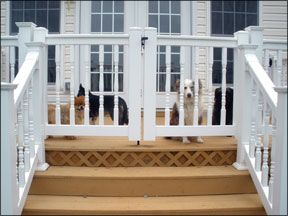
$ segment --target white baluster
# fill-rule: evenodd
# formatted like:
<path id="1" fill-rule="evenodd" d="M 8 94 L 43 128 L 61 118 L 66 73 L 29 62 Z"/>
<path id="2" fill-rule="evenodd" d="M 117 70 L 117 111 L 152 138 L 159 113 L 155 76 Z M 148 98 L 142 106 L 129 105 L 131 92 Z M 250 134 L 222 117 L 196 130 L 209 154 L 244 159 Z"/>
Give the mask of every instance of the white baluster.
<path id="1" fill-rule="evenodd" d="M 89 47 L 85 45 L 85 68 L 86 76 L 85 74 L 86 79 L 85 92 L 85 101 L 84 118 L 84 123 L 85 125 L 89 125 L 89 98 L 90 80 L 90 71 L 89 56 L 88 51 L 90 54 L 89 49 Z"/>
<path id="2" fill-rule="evenodd" d="M 278 50 L 277 53 L 277 73 L 276 78 L 277 82 L 274 84 L 277 86 L 281 86 L 283 82 L 282 75 L 282 50 Z"/>
<path id="3" fill-rule="evenodd" d="M 264 132 L 263 149 L 263 156 L 262 171 L 262 175 L 261 182 L 263 187 L 269 186 L 268 185 L 268 168 L 269 170 L 268 163 L 268 154 L 269 136 L 269 125 L 270 113 L 269 108 L 267 103 L 265 103 L 264 112 Z"/>
<path id="4" fill-rule="evenodd" d="M 208 79 L 208 101 L 207 118 L 207 125 L 212 125 L 212 112 L 213 100 L 212 85 L 212 80 L 213 62 L 213 47 L 209 47 L 209 62 Z"/>
<path id="5" fill-rule="evenodd" d="M 194 112 L 193 121 L 193 125 L 198 125 L 198 115 L 199 109 L 198 111 L 199 97 L 199 83 L 198 79 L 199 65 L 199 47 L 195 47 L 195 66 L 194 83 L 194 93 L 195 91 L 194 100 Z"/>
<path id="6" fill-rule="evenodd" d="M 258 100 L 258 105 L 257 122 L 257 138 L 256 145 L 255 162 L 255 169 L 256 171 L 260 171 L 261 169 L 261 155 L 262 155 L 261 151 L 261 147 L 262 139 L 261 141 L 262 134 L 261 129 L 262 131 L 262 119 L 263 103 L 263 99 L 260 91 L 259 88 L 257 92 Z"/>
<path id="7" fill-rule="evenodd" d="M 250 158 L 254 158 L 255 156 L 255 145 L 257 140 L 256 135 L 256 124 L 257 106 L 256 89 L 256 83 L 252 80 L 251 96 L 252 97 L 251 102 L 251 112 L 252 110 L 251 117 L 251 129 L 250 133 L 249 148 L 249 156 Z"/>
<path id="8" fill-rule="evenodd" d="M 14 79 L 15 73 L 15 47 L 10 47 L 10 82 L 12 83 Z"/>
<path id="9" fill-rule="evenodd" d="M 273 205 L 273 191 L 274 181 L 275 163 L 275 155 L 276 137 L 276 119 L 274 115 L 272 115 L 272 139 L 271 156 L 271 161 L 270 172 L 269 189 L 269 200 Z"/>
<path id="10" fill-rule="evenodd" d="M 75 48 L 73 44 L 71 47 L 70 45 L 70 65 L 71 69 L 70 82 L 70 125 L 75 125 L 75 115 L 74 98 L 74 66 L 74 61 L 75 63 L 74 54 Z"/>
<path id="11" fill-rule="evenodd" d="M 166 94 L 165 107 L 165 124 L 167 127 L 170 123 L 170 92 L 171 74 L 171 46 L 166 46 L 166 60 L 165 58 L 166 66 L 166 81 L 165 90 Z"/>
<path id="12" fill-rule="evenodd" d="M 57 125 L 61 124 L 60 105 L 60 45 L 56 45 L 55 52 L 56 71 L 56 108 L 55 112 L 56 124 Z"/>
<path id="13" fill-rule="evenodd" d="M 115 69 L 114 74 L 115 74 L 114 85 L 114 117 L 114 125 L 118 125 L 120 123 L 118 122 L 119 116 L 118 99 L 118 73 L 119 55 L 119 47 L 120 46 L 116 45 L 114 47 L 114 65 Z"/>
<path id="14" fill-rule="evenodd" d="M 270 50 L 266 49 L 264 51 L 264 57 L 263 66 L 267 74 L 270 76 L 269 73 L 268 69 L 269 67 L 269 51 Z"/>
<path id="15" fill-rule="evenodd" d="M 179 104 L 180 102 L 179 109 L 179 125 L 183 126 L 184 124 L 184 71 L 185 53 L 185 47 L 181 46 L 183 47 L 180 47 L 181 51 L 180 49 L 180 93 Z"/>
<path id="16" fill-rule="evenodd" d="M 29 137 L 29 128 L 28 111 L 28 94 L 27 89 L 24 94 L 23 109 L 24 114 L 23 118 L 24 126 L 24 160 L 25 170 L 27 173 L 30 169 L 30 154 Z"/>
<path id="17" fill-rule="evenodd" d="M 32 159 L 35 155 L 35 146 L 34 129 L 34 125 L 33 108 L 33 100 L 32 96 L 33 80 L 31 80 L 29 84 L 28 90 L 29 110 L 29 134 L 30 152 L 30 156 Z"/>
<path id="18" fill-rule="evenodd" d="M 100 93 L 99 104 L 99 125 L 104 125 L 104 95 L 103 97 L 104 91 L 104 77 L 103 79 L 104 68 L 103 63 L 104 65 L 104 45 L 99 45 L 99 57 L 100 71 L 99 88 Z"/>
<path id="19" fill-rule="evenodd" d="M 225 125 L 226 123 L 226 90 L 226 75 L 227 57 L 227 48 L 222 48 L 222 90 L 221 107 L 221 125 Z"/>
<path id="20" fill-rule="evenodd" d="M 25 184 L 25 174 L 24 157 L 24 153 L 23 140 L 24 136 L 23 129 L 23 117 L 22 102 L 20 102 L 17 112 L 18 124 L 18 145 L 18 167 L 19 183 L 19 187 L 23 187 Z"/>

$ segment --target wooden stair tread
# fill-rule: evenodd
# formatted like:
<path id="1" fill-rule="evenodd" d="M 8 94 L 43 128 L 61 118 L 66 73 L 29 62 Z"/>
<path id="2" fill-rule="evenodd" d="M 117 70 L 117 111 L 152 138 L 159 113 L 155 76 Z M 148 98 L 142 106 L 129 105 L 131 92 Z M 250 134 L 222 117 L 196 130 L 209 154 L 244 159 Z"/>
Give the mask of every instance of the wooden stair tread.
<path id="1" fill-rule="evenodd" d="M 148 151 L 199 151 L 203 150 L 207 151 L 220 150 L 237 150 L 236 139 L 233 137 L 218 137 L 203 137 L 204 143 L 202 144 L 192 142 L 189 144 L 184 144 L 180 141 L 174 140 L 170 140 L 163 138 L 158 138 L 154 141 L 142 141 L 138 147 L 135 142 L 130 141 L 126 138 L 120 137 L 78 137 L 74 140 L 68 140 L 63 137 L 55 137 L 45 140 L 45 145 L 46 151 L 60 150 L 67 151 L 114 151 L 121 152 L 137 151 L 141 152 Z"/>
<path id="2" fill-rule="evenodd" d="M 82 167 L 60 166 L 50 166 L 47 171 L 43 172 L 35 172 L 35 177 L 40 178 L 65 178 L 69 177 L 80 178 L 96 178 L 105 179 L 109 178 L 120 179 L 141 179 L 145 178 L 154 179 L 168 178 L 172 179 L 183 178 L 214 178 L 221 177 L 240 176 L 244 176 L 249 175 L 249 171 L 240 171 L 236 169 L 232 166 L 205 166 L 183 167 L 140 167 L 142 168 L 136 167 Z"/>
<path id="3" fill-rule="evenodd" d="M 167 214 L 208 213 L 227 213 L 231 213 L 245 211 L 256 211 L 264 213 L 264 210 L 260 199 L 257 194 L 237 194 L 233 195 L 220 195 L 198 196 L 183 196 L 161 197 L 94 197 L 72 196 L 31 195 L 28 196 L 24 209 L 24 214 L 30 214 L 34 212 L 52 213 L 59 214 L 63 213 L 68 214 L 114 214 L 112 213 L 121 214 L 153 214 L 162 213 Z"/>

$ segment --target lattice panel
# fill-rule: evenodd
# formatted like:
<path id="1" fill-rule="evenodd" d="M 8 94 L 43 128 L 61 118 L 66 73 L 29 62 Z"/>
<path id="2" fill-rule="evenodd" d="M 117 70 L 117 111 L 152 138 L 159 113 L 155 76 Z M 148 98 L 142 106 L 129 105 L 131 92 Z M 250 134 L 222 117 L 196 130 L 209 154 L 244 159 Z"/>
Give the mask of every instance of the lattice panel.
<path id="1" fill-rule="evenodd" d="M 100 167 L 150 167 L 154 166 L 163 167 L 176 167 L 199 166 L 211 166 L 230 165 L 234 163 L 236 159 L 236 150 L 223 150 L 219 151 L 178 151 L 156 152 L 127 152 L 107 151 L 103 152 L 89 151 L 46 151 L 46 158 L 47 162 L 51 165 L 57 166 L 77 166 Z"/>

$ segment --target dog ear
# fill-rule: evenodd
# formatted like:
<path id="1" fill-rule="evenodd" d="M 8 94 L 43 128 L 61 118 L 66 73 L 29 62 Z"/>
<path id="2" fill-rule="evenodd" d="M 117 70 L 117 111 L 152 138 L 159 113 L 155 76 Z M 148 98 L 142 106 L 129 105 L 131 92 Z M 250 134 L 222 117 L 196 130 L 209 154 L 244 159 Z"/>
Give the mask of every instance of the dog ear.
<path id="1" fill-rule="evenodd" d="M 177 79 L 175 85 L 175 90 L 178 92 L 180 88 L 180 81 L 181 80 Z"/>

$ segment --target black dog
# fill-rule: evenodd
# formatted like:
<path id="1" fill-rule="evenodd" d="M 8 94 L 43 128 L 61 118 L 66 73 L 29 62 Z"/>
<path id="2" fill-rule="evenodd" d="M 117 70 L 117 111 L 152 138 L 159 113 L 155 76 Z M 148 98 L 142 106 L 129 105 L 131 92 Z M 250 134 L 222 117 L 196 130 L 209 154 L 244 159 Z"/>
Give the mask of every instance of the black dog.
<path id="1" fill-rule="evenodd" d="M 100 96 L 94 95 L 89 91 L 89 109 L 90 109 L 89 113 L 89 117 L 94 123 L 97 118 L 99 114 L 99 100 Z M 126 102 L 120 97 L 118 97 L 119 120 L 119 125 L 124 125 L 124 124 L 128 125 L 129 120 L 128 119 L 128 110 Z M 104 111 L 108 112 L 112 120 L 114 120 L 114 111 L 113 113 L 114 107 L 114 96 L 112 95 L 104 95 Z M 79 89 L 77 96 L 77 97 L 81 96 L 85 96 L 85 90 L 81 83 Z"/>
<path id="2" fill-rule="evenodd" d="M 221 88 L 217 88 L 215 91 L 214 104 L 213 110 L 212 125 L 220 125 L 220 121 L 221 105 L 222 94 L 222 90 Z M 226 112 L 226 125 L 232 125 L 233 123 L 233 89 L 228 87 L 227 89 L 226 87 L 226 106 L 225 104 Z"/>

